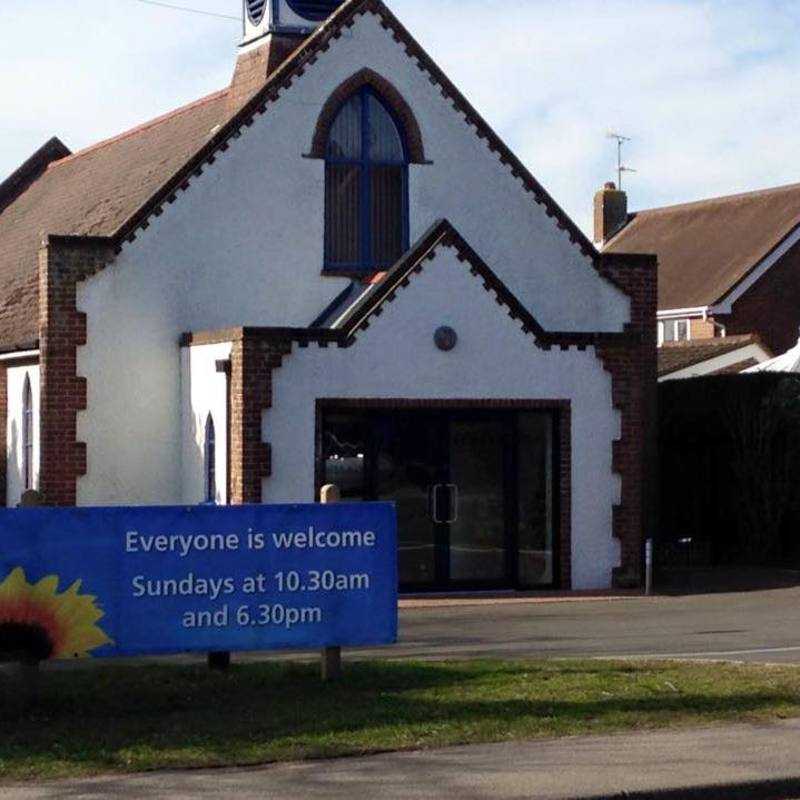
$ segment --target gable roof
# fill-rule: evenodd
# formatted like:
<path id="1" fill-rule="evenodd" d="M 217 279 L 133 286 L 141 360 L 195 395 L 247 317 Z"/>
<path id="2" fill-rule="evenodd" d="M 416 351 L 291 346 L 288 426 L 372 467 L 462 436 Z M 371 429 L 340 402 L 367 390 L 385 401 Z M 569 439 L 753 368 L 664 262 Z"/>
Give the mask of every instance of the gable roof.
<path id="1" fill-rule="evenodd" d="M 781 187 L 637 212 L 632 215 L 628 223 L 604 248 L 604 252 L 621 253 L 646 252 L 658 255 L 658 308 L 662 310 L 711 306 L 720 301 L 800 226 L 800 183 Z"/>
<path id="2" fill-rule="evenodd" d="M 658 348 L 658 376 L 663 377 L 709 360 L 747 347 L 751 345 L 757 345 L 770 358 L 771 353 L 756 334 L 743 334 L 723 337 L 666 343 Z"/>
<path id="3" fill-rule="evenodd" d="M 0 214 L 0 344 L 9 345 L 34 341 L 38 336 L 38 255 L 42 234 L 113 236 L 124 222 L 208 139 L 213 127 L 223 121 L 225 92 L 219 92 L 182 108 L 113 139 L 105 141 L 51 163 L 36 181 Z"/>
<path id="4" fill-rule="evenodd" d="M 453 247 L 465 269 L 482 282 L 485 290 L 493 296 L 497 307 L 519 323 L 522 333 L 533 337 L 535 345 L 547 351 L 555 346 L 565 349 L 574 346 L 581 349 L 602 344 L 628 343 L 638 340 L 638 334 L 631 332 L 562 332 L 545 330 L 490 267 L 485 263 L 447 219 L 442 219 L 433 225 L 388 271 L 379 273 L 367 284 L 351 284 L 326 308 L 309 328 L 247 327 L 185 334 L 182 341 L 183 346 L 215 343 L 253 337 L 287 342 L 295 341 L 305 346 L 312 342 L 349 347 L 359 332 L 368 330 L 374 318 L 381 316 L 385 304 L 393 302 L 396 297 L 425 266 L 425 262 L 434 260 L 440 247 Z"/>
<path id="5" fill-rule="evenodd" d="M 42 234 L 109 237 L 117 249 L 135 238 L 137 229 L 147 227 L 149 216 L 160 213 L 161 205 L 175 200 L 176 193 L 186 187 L 247 126 L 316 61 L 360 14 L 371 12 L 381 17 L 381 22 L 404 46 L 407 54 L 451 102 L 495 154 L 570 239 L 586 255 L 603 278 L 624 291 L 602 267 L 599 252 L 424 51 L 381 0 L 347 0 L 268 76 L 262 88 L 231 115 L 224 90 L 131 131 L 51 164 L 44 174 L 0 215 L 0 347 L 33 341 L 38 335 L 38 302 L 37 253 Z"/>

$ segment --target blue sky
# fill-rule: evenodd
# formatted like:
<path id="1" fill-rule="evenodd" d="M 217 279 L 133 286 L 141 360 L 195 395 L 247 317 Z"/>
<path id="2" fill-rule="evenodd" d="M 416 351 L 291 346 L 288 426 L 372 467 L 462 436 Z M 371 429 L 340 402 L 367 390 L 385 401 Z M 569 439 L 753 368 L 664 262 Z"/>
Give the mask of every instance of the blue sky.
<path id="1" fill-rule="evenodd" d="M 592 194 L 603 181 L 614 178 L 615 150 L 605 134 L 610 127 L 632 137 L 626 160 L 639 171 L 627 178 L 632 209 L 800 181 L 800 2 L 784 0 L 388 0 L 392 9 L 573 218 L 588 232 Z M 0 179 L 53 134 L 74 150 L 115 134 L 227 84 L 240 30 L 237 22 L 170 11 L 129 0 L 0 0 Z M 169 0 L 201 10 L 234 15 L 240 12 L 240 0 Z"/>

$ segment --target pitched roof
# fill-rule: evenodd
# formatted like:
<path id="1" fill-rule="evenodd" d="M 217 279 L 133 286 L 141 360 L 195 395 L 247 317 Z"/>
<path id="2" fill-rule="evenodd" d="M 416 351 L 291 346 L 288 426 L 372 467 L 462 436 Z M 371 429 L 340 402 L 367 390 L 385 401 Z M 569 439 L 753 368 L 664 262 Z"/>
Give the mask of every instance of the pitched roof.
<path id="1" fill-rule="evenodd" d="M 608 244 L 604 251 L 622 253 L 645 252 L 658 254 L 658 308 L 663 309 L 706 307 L 719 301 L 800 225 L 800 183 L 781 187 L 643 211 L 633 214 L 629 222 Z"/>
<path id="2" fill-rule="evenodd" d="M 38 251 L 42 234 L 112 236 L 149 198 L 210 136 L 213 127 L 223 121 L 225 91 L 209 96 L 126 133 L 51 163 L 36 181 L 0 214 L 0 344 L 9 345 L 33 342 L 38 336 Z"/>
<path id="3" fill-rule="evenodd" d="M 752 345 L 757 345 L 769 356 L 770 352 L 755 333 L 697 340 L 665 343 L 658 350 L 658 376 L 661 377 Z M 747 364 L 742 369 L 751 365 Z"/>
<path id="4" fill-rule="evenodd" d="M 578 248 L 590 259 L 595 269 L 607 280 L 613 283 L 592 243 L 573 222 L 451 82 L 381 0 L 347 0 L 269 76 L 262 87 L 233 114 L 224 90 L 129 132 L 51 164 L 44 174 L 0 215 L 0 348 L 33 341 L 37 335 L 38 305 L 37 252 L 42 234 L 109 236 L 118 248 L 124 240 L 132 240 L 140 227 L 194 177 L 247 126 L 300 77 L 361 13 L 374 12 L 404 45 L 408 55 L 453 104 L 491 150 Z"/>

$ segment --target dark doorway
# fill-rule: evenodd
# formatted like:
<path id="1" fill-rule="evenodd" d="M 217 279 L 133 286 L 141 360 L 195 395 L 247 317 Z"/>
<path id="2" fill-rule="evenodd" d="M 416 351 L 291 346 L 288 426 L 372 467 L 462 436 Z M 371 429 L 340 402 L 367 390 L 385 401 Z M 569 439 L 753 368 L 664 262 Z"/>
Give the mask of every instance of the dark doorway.
<path id="1" fill-rule="evenodd" d="M 322 481 L 339 485 L 345 500 L 390 500 L 397 503 L 400 583 L 403 590 L 434 590 L 555 587 L 558 573 L 556 521 L 558 416 L 547 411 L 468 409 L 350 409 L 325 406 L 322 416 Z"/>

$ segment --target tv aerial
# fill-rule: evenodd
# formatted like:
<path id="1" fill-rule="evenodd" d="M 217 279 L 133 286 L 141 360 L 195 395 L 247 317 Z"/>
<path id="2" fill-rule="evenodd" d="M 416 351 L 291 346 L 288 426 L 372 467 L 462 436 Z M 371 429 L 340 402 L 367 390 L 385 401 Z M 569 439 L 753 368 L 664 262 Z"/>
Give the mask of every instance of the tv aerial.
<path id="1" fill-rule="evenodd" d="M 636 169 L 626 166 L 623 160 L 623 145 L 631 141 L 631 138 L 616 132 L 609 130 L 606 135 L 607 138 L 615 140 L 617 144 L 617 187 L 621 192 L 623 188 L 623 175 L 626 173 L 637 173 Z"/>

